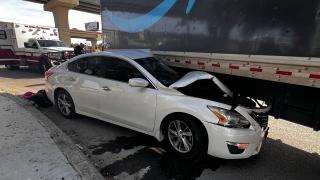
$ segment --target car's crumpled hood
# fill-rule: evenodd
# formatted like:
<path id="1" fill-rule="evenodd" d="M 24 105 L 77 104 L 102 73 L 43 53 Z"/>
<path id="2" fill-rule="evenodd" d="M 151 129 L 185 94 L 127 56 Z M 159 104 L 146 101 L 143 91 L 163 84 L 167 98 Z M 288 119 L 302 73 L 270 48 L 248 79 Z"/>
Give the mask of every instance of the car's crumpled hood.
<path id="1" fill-rule="evenodd" d="M 44 50 L 47 50 L 53 52 L 70 51 L 74 51 L 74 49 L 73 48 L 65 47 L 43 47 Z"/>
<path id="2" fill-rule="evenodd" d="M 168 87 L 174 89 L 175 89 L 187 86 L 195 82 L 195 81 L 207 79 L 212 79 L 215 84 L 225 93 L 231 97 L 233 96 L 233 95 L 232 91 L 219 80 L 219 79 L 212 75 L 208 73 L 201 71 L 193 71 L 188 73 L 180 79 Z"/>

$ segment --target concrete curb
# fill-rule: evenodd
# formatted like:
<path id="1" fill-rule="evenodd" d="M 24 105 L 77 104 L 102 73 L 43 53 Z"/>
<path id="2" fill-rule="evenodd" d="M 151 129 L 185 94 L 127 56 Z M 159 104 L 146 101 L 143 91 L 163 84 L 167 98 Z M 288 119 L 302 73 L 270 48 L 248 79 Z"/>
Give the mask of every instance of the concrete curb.
<path id="1" fill-rule="evenodd" d="M 95 167 L 89 160 L 66 134 L 53 123 L 50 119 L 29 103 L 23 99 L 13 95 L 7 93 L 3 93 L 2 96 L 9 98 L 14 101 L 21 106 L 31 113 L 33 116 L 37 117 L 38 122 L 44 127 L 46 128 L 50 135 L 53 140 L 65 156 L 72 166 L 80 175 L 83 180 L 103 180 L 105 179 Z"/>

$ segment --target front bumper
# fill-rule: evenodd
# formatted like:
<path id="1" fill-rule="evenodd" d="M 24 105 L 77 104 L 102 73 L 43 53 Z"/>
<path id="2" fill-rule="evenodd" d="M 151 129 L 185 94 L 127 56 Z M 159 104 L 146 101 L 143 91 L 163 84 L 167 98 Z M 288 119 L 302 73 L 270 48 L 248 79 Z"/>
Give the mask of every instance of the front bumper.
<path id="1" fill-rule="evenodd" d="M 59 65 L 68 60 L 69 59 L 49 59 L 50 62 L 52 67 L 58 66 Z"/>
<path id="2" fill-rule="evenodd" d="M 53 67 L 57 66 L 74 57 L 74 55 L 70 55 L 67 57 L 63 57 L 59 59 L 51 58 L 49 56 L 49 60 L 52 66 Z"/>
<path id="3" fill-rule="evenodd" d="M 225 159 L 242 159 L 250 157 L 259 153 L 266 135 L 268 131 L 268 128 L 260 128 L 258 124 L 256 127 L 256 130 L 250 129 L 242 129 L 228 128 L 214 124 L 210 123 L 204 123 L 207 130 L 209 138 L 208 150 L 208 154 L 217 157 Z M 249 144 L 243 151 L 236 153 L 230 151 L 230 144 L 245 144 Z"/>

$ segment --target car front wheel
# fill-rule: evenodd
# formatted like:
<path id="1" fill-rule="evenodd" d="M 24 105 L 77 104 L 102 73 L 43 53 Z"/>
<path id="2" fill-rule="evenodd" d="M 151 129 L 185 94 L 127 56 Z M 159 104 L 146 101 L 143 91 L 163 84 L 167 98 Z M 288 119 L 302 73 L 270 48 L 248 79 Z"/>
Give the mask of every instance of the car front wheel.
<path id="1" fill-rule="evenodd" d="M 192 159 L 200 159 L 206 154 L 207 150 L 208 142 L 202 127 L 197 123 L 195 119 L 187 117 L 181 116 L 182 117 L 177 117 L 168 122 L 165 129 L 166 137 L 166 141 L 169 148 L 172 152 L 178 155 L 183 158 Z"/>
<path id="2" fill-rule="evenodd" d="M 64 90 L 60 90 L 57 92 L 56 99 L 56 104 L 59 110 L 62 115 L 68 118 L 72 118 L 74 117 L 76 113 L 75 112 L 75 108 L 73 100 L 70 94 Z"/>

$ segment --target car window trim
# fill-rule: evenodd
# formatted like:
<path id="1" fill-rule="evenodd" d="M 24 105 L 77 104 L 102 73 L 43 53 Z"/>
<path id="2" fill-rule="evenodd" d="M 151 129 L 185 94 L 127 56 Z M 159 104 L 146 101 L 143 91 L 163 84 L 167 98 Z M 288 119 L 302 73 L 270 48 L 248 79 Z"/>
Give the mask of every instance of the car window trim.
<path id="1" fill-rule="evenodd" d="M 138 70 L 144 77 L 149 83 L 150 84 L 151 84 L 153 88 L 147 87 L 145 88 L 148 88 L 158 90 L 158 89 L 150 79 L 139 69 L 133 64 L 130 62 L 124 59 L 117 57 L 112 56 L 98 55 L 94 55 L 92 56 L 79 57 L 79 58 L 74 60 L 70 62 L 68 62 L 67 66 L 66 64 L 67 71 L 78 74 L 83 75 L 94 77 L 98 78 L 105 79 L 112 81 L 118 82 L 126 84 L 129 84 L 129 80 L 128 82 L 125 82 L 113 79 L 105 78 L 93 75 L 85 74 L 86 73 L 81 73 L 69 70 L 68 66 L 72 63 L 77 63 L 75 62 L 83 59 L 97 56 L 104 57 L 109 57 L 116 58 L 120 60 L 125 61 Z"/>
<path id="2" fill-rule="evenodd" d="M 107 56 L 103 54 L 99 54 L 101 55 L 97 55 L 95 56 L 106 57 L 118 59 L 124 61 L 128 63 L 141 73 L 144 77 L 153 87 L 152 89 L 154 89 L 158 90 L 158 89 L 152 81 L 138 68 L 131 62 L 126 59 L 114 56 Z M 103 78 L 106 79 L 111 80 L 113 81 L 125 83 L 129 84 L 129 82 L 125 82 L 113 79 Z M 92 57 L 94 56 L 90 56 L 88 57 Z"/>

